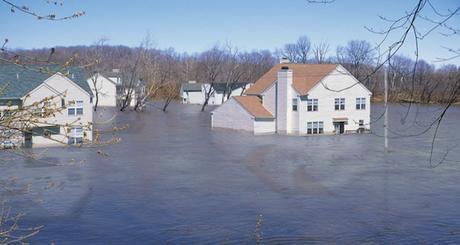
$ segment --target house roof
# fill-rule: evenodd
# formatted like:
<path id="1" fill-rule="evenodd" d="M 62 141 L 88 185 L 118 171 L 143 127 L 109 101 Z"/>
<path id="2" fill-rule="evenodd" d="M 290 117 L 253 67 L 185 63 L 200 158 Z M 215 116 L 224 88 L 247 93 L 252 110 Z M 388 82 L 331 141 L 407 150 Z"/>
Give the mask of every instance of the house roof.
<path id="1" fill-rule="evenodd" d="M 183 83 L 181 86 L 181 90 L 184 91 L 190 91 L 188 92 L 195 91 L 202 91 L 202 83 Z"/>
<path id="2" fill-rule="evenodd" d="M 233 90 L 244 87 L 249 83 L 246 82 L 232 82 L 228 83 L 229 88 L 230 88 Z M 227 86 L 227 83 L 225 82 L 217 82 L 219 83 L 214 83 L 213 86 L 215 90 L 215 91 L 220 92 L 226 91 L 225 90 Z"/>
<path id="3" fill-rule="evenodd" d="M 277 80 L 278 72 L 283 67 L 288 67 L 293 73 L 293 87 L 296 91 L 302 95 L 304 95 L 325 77 L 333 71 L 337 66 L 337 64 L 277 64 L 260 78 L 257 82 L 246 91 L 246 94 L 251 94 L 260 95 L 267 89 Z"/>
<path id="4" fill-rule="evenodd" d="M 274 117 L 262 104 L 262 102 L 260 98 L 256 96 L 234 96 L 233 98 L 245 109 L 253 116 L 256 118 L 274 118 Z"/>
<path id="5" fill-rule="evenodd" d="M 201 91 L 203 83 L 182 83 L 182 90 L 185 91 Z M 223 92 L 225 89 L 227 85 L 227 83 L 225 82 L 214 82 L 213 85 L 214 90 L 218 92 Z M 244 87 L 245 86 L 249 83 L 247 82 L 233 82 L 228 84 L 231 89 L 233 90 Z"/>
<path id="6" fill-rule="evenodd" d="M 83 89 L 90 94 L 92 94 L 91 90 L 87 82 L 85 73 L 81 68 L 75 67 L 71 67 L 64 70 L 57 65 L 47 66 L 30 65 L 26 68 L 12 64 L 2 64 L 0 67 L 0 98 L 21 98 L 44 82 L 47 79 L 58 72 L 65 73 L 69 79 L 70 79 Z"/>

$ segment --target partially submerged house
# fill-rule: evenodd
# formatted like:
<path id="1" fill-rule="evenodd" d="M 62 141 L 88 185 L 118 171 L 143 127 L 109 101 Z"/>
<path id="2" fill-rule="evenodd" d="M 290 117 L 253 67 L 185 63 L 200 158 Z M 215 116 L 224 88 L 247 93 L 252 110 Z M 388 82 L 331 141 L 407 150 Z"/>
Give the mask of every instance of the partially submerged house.
<path id="1" fill-rule="evenodd" d="M 230 83 L 220 82 L 211 84 L 207 83 L 198 83 L 195 81 L 189 81 L 189 82 L 181 84 L 180 92 L 181 98 L 181 102 L 184 104 L 204 104 L 208 91 L 210 91 L 208 103 L 210 105 L 220 105 L 231 97 L 234 96 L 239 96 L 243 94 L 251 85 L 250 83 L 240 82 L 234 82 Z"/>
<path id="2" fill-rule="evenodd" d="M 267 134 L 274 133 L 294 135 L 327 134 L 339 134 L 365 131 L 370 129 L 370 102 L 371 92 L 342 66 L 335 64 L 300 64 L 282 63 L 275 66 L 265 74 L 251 87 L 246 91 L 244 96 L 234 97 L 216 109 L 211 114 L 211 123 L 213 128 L 225 128 L 249 131 L 255 134 Z"/>
<path id="3" fill-rule="evenodd" d="M 13 133 L 7 137 L 17 144 L 27 147 L 35 147 L 65 144 L 78 144 L 92 141 L 92 123 L 93 119 L 92 104 L 92 93 L 82 69 L 78 68 L 70 68 L 60 71 L 59 67 L 51 66 L 46 68 L 31 66 L 25 68 L 14 65 L 0 65 L 0 115 L 2 122 L 0 133 Z M 25 120 L 11 120 L 11 124 L 7 124 L 9 119 L 17 117 Z"/>
<path id="4" fill-rule="evenodd" d="M 118 69 L 114 69 L 110 72 L 97 72 L 87 79 L 88 84 L 91 88 L 95 103 L 97 98 L 97 106 L 106 107 L 121 107 L 127 100 L 127 106 L 131 107 L 135 107 L 136 103 L 145 95 L 146 85 L 143 81 L 139 79 L 135 79 L 134 81 L 126 80 L 122 80 L 120 70 Z"/>
<path id="5" fill-rule="evenodd" d="M 97 99 L 97 106 L 106 107 L 117 107 L 117 86 L 121 86 L 120 80 L 116 77 L 107 77 L 102 74 L 98 72 L 94 74 L 90 78 L 86 79 L 88 84 L 91 89 L 94 99 L 95 103 Z"/>
<path id="6" fill-rule="evenodd" d="M 204 84 L 200 83 L 198 83 L 195 81 L 188 81 L 187 83 L 183 83 L 180 88 L 181 102 L 183 104 L 203 104 L 205 99 L 205 89 Z"/>

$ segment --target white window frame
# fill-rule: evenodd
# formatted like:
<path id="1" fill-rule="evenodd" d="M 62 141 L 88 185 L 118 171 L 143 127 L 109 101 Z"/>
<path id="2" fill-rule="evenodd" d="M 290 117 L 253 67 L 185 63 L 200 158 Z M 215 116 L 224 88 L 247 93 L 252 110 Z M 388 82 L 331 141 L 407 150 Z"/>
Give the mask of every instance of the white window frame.
<path id="1" fill-rule="evenodd" d="M 319 134 L 324 134 L 324 122 L 322 121 L 315 121 L 311 122 L 307 122 L 307 133 L 308 135 Z"/>
<path id="2" fill-rule="evenodd" d="M 82 100 L 71 100 L 73 101 L 69 101 L 68 110 L 68 115 L 71 116 L 83 115 L 84 111 L 84 105 Z"/>
<path id="3" fill-rule="evenodd" d="M 358 97 L 357 99 L 356 97 L 356 110 L 365 110 L 366 108 L 366 98 L 362 97 Z"/>
<path id="4" fill-rule="evenodd" d="M 307 99 L 307 111 L 310 112 L 318 111 L 318 106 L 319 102 L 318 99 Z"/>
<path id="5" fill-rule="evenodd" d="M 334 107 L 335 111 L 341 111 L 345 110 L 345 98 L 335 98 L 334 101 Z"/>
<path id="6" fill-rule="evenodd" d="M 70 133 L 68 137 L 68 144 L 72 145 L 79 144 L 83 143 L 83 139 L 84 135 L 83 128 L 80 126 L 75 126 L 71 128 L 70 129 Z"/>

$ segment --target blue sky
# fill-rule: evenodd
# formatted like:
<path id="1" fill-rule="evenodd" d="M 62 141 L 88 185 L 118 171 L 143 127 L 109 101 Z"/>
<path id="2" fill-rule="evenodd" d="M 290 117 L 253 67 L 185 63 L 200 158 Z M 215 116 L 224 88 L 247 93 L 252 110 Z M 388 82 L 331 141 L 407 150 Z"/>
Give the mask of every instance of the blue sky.
<path id="1" fill-rule="evenodd" d="M 243 50 L 267 49 L 274 50 L 286 43 L 295 41 L 301 35 L 308 35 L 313 43 L 325 40 L 331 45 L 331 55 L 335 54 L 335 47 L 353 39 L 363 39 L 373 44 L 382 38 L 365 30 L 363 26 L 370 26 L 377 29 L 382 28 L 384 23 L 378 19 L 378 15 L 393 17 L 400 16 L 404 10 L 413 5 L 416 0 L 337 0 L 332 4 L 307 4 L 306 0 L 163 0 L 134 0 L 124 1 L 102 0 L 65 0 L 63 6 L 56 7 L 46 4 L 46 0 L 17 0 L 18 5 L 26 5 L 40 13 L 55 13 L 59 16 L 68 15 L 83 9 L 87 15 L 74 20 L 57 22 L 38 21 L 33 17 L 18 13 L 12 14 L 4 3 L 0 3 L 0 38 L 9 38 L 9 48 L 35 48 L 77 45 L 88 45 L 103 37 L 109 39 L 108 44 L 117 45 L 137 46 L 149 32 L 157 48 L 165 48 L 172 47 L 181 52 L 199 52 L 211 47 L 218 42 L 229 42 Z M 420 48 L 420 56 L 430 62 L 439 57 L 444 57 L 449 54 L 440 46 L 459 48 L 460 37 L 447 38 L 435 33 L 422 42 Z M 440 0 L 433 3 L 441 9 L 454 8 L 459 4 L 456 0 Z M 402 53 L 409 56 L 413 54 L 413 47 L 409 45 L 403 49 Z M 457 16 L 450 22 L 459 26 L 460 18 Z M 460 60 L 454 60 L 450 63 L 460 64 Z M 421 29 L 429 27 L 421 25 Z"/>

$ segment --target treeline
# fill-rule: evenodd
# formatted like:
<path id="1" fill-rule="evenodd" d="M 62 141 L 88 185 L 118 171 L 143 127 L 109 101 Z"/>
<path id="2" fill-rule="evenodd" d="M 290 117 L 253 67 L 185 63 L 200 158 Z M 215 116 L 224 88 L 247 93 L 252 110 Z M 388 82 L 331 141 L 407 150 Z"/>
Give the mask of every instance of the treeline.
<path id="1" fill-rule="evenodd" d="M 345 45 L 332 49 L 327 42 L 312 44 L 307 37 L 300 37 L 296 42 L 287 44 L 274 52 L 264 50 L 247 52 L 230 45 L 217 45 L 203 52 L 194 54 L 180 53 L 172 49 L 160 49 L 152 48 L 148 39 L 138 47 L 114 46 L 106 45 L 104 40 L 100 40 L 96 44 L 89 46 L 57 47 L 52 50 L 48 49 L 17 50 L 13 52 L 21 62 L 40 62 L 63 63 L 68 62 L 85 68 L 90 73 L 95 71 L 110 72 L 114 69 L 119 69 L 124 81 L 142 80 L 148 88 L 145 98 L 152 98 L 166 100 L 166 106 L 170 101 L 178 98 L 179 84 L 191 80 L 210 83 L 223 82 L 227 83 L 230 91 L 232 83 L 241 82 L 254 82 L 259 78 L 283 57 L 294 63 L 336 63 L 341 64 L 374 93 L 374 99 L 379 101 L 383 92 L 383 70 L 386 58 L 379 54 L 378 49 L 366 41 L 360 40 L 352 40 Z M 421 59 L 415 60 L 402 56 L 392 56 L 390 60 L 388 80 L 390 85 L 390 101 L 398 102 L 445 103 L 452 99 L 458 100 L 457 92 L 460 86 L 460 71 L 458 66 L 448 65 L 438 68 Z"/>

